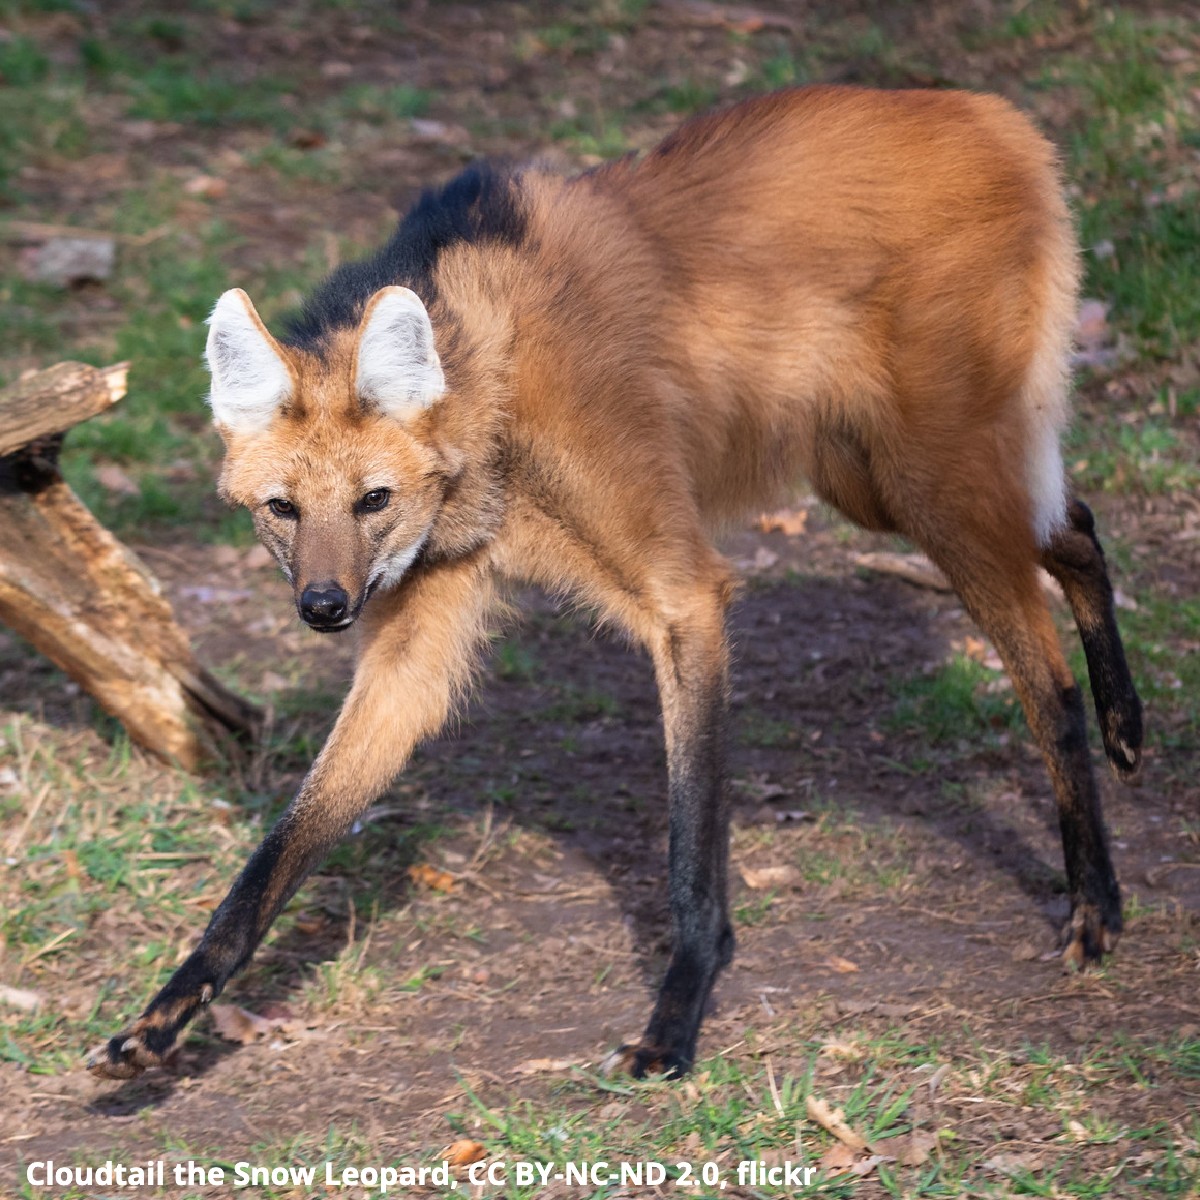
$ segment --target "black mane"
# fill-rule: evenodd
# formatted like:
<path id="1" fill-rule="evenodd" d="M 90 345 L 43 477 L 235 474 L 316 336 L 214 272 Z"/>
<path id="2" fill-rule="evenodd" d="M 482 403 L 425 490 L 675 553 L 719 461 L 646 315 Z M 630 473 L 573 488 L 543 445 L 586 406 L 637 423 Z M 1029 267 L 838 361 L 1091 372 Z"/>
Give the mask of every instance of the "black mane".
<path id="1" fill-rule="evenodd" d="M 288 321 L 284 344 L 319 353 L 330 329 L 358 326 L 366 303 L 376 291 L 391 284 L 410 287 L 428 307 L 436 295 L 434 276 L 440 252 L 458 243 L 479 244 L 488 240 L 518 246 L 526 236 L 527 218 L 520 202 L 518 176 L 510 169 L 483 162 L 471 165 L 443 186 L 425 190 L 400 223 L 393 237 L 372 257 L 338 267 L 307 298 L 299 315 Z"/>

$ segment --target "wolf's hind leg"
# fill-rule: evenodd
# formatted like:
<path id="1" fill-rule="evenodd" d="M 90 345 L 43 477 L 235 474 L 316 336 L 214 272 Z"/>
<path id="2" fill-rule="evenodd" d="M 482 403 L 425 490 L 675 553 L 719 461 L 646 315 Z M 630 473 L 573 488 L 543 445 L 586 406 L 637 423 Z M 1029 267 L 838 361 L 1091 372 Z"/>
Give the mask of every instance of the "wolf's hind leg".
<path id="1" fill-rule="evenodd" d="M 1042 565 L 1060 583 L 1072 611 L 1083 644 L 1093 696 L 1106 753 L 1116 775 L 1127 783 L 1133 780 L 1139 770 L 1143 730 L 1141 705 L 1129 670 L 1115 616 L 1113 593 L 1102 548 L 1096 536 L 1093 515 L 1085 503 L 1074 499 L 1068 509 L 1069 526 L 1056 532 L 1042 554 Z"/>

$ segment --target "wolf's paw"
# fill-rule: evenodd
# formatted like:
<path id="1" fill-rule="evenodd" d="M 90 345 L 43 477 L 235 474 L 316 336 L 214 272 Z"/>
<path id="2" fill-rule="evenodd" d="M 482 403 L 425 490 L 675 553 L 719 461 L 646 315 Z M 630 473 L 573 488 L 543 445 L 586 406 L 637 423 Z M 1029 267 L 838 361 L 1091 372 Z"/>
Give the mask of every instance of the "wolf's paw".
<path id="1" fill-rule="evenodd" d="M 1140 784 L 1141 754 L 1140 748 L 1132 747 L 1122 740 L 1117 740 L 1114 746 L 1106 746 L 1110 766 L 1116 778 L 1127 786 L 1136 786 Z"/>
<path id="2" fill-rule="evenodd" d="M 1140 701 L 1130 685 L 1129 690 L 1113 700 L 1107 711 L 1101 714 L 1101 732 L 1106 754 L 1113 772 L 1120 781 L 1128 785 L 1136 785 L 1139 781 L 1144 733 Z"/>
<path id="3" fill-rule="evenodd" d="M 606 1075 L 621 1073 L 627 1074 L 636 1079 L 643 1079 L 651 1076 L 662 1075 L 675 1080 L 687 1074 L 692 1065 L 691 1059 L 661 1047 L 627 1043 L 621 1046 L 607 1056 L 601 1065 L 601 1072 Z"/>
<path id="4" fill-rule="evenodd" d="M 121 1080 L 136 1077 L 149 1067 L 162 1065 L 171 1055 L 178 1034 L 197 1008 L 208 1005 L 215 993 L 214 986 L 206 983 L 193 995 L 170 997 L 163 993 L 131 1027 L 92 1052 L 87 1058 L 87 1069 L 98 1078 Z"/>
<path id="5" fill-rule="evenodd" d="M 136 1077 L 149 1067 L 161 1065 L 164 1053 L 152 1049 L 147 1043 L 147 1035 L 151 1032 L 144 1017 L 132 1027 L 93 1050 L 87 1058 L 87 1070 L 98 1078 L 113 1080 L 124 1080 Z M 173 1036 L 164 1049 L 169 1049 Z"/>
<path id="6" fill-rule="evenodd" d="M 1118 728 L 1110 732 L 1104 739 L 1105 750 L 1111 769 L 1118 780 L 1127 785 L 1134 786 L 1140 782 L 1139 777 L 1141 765 L 1141 731 L 1140 726 L 1133 730 Z"/>
<path id="7" fill-rule="evenodd" d="M 1077 970 L 1089 965 L 1099 965 L 1106 954 L 1110 953 L 1115 949 L 1121 930 L 1119 911 L 1115 917 L 1105 918 L 1098 907 L 1092 904 L 1078 904 L 1075 909 L 1070 920 L 1063 930 L 1064 948 L 1060 957 L 1066 970 Z"/>

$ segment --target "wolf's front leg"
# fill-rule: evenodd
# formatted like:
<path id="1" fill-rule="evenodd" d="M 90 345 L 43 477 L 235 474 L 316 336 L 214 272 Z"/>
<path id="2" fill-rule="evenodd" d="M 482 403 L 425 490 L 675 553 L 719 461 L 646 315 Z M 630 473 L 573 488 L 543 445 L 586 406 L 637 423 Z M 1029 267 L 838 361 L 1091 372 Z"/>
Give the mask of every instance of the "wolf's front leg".
<path id="1" fill-rule="evenodd" d="M 728 913 L 727 880 L 729 821 L 724 764 L 728 657 L 724 629 L 724 609 L 728 590 L 722 579 L 696 589 L 688 604 L 669 618 L 662 638 L 652 645 L 663 711 L 669 770 L 669 883 L 673 950 L 651 1019 L 639 1045 L 627 1048 L 626 1065 L 636 1077 L 661 1071 L 677 1077 L 691 1068 L 702 1014 L 718 973 L 733 957 L 734 937 Z"/>
<path id="2" fill-rule="evenodd" d="M 405 581 L 395 592 L 376 597 L 364 612 L 364 640 L 354 682 L 329 739 L 291 804 L 257 850 L 212 918 L 200 942 L 136 1022 L 90 1055 L 88 1066 L 94 1075 L 124 1080 L 161 1061 L 188 1020 L 215 997 L 247 961 L 297 887 L 406 762 L 416 743 L 438 731 L 467 687 L 485 634 L 493 594 L 490 570 L 482 555 L 456 563 L 428 568 Z"/>

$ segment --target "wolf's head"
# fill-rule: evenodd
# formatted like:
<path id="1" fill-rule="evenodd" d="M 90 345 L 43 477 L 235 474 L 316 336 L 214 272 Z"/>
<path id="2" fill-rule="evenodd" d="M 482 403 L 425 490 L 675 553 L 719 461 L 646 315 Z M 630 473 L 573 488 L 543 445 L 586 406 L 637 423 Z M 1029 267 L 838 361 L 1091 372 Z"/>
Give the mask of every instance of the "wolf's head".
<path id="1" fill-rule="evenodd" d="M 220 484 L 223 496 L 250 509 L 260 537 L 291 581 L 299 616 L 314 629 L 336 632 L 352 624 L 371 592 L 396 585 L 423 550 L 457 467 L 454 452 L 438 444 L 436 410 L 447 389 L 428 312 L 416 294 L 405 287 L 386 287 L 369 299 L 357 328 L 332 331 L 320 355 L 280 344 L 270 335 L 247 295 L 238 288 L 222 294 L 211 316 L 206 355 L 212 378 L 211 407 L 227 453 Z"/>

